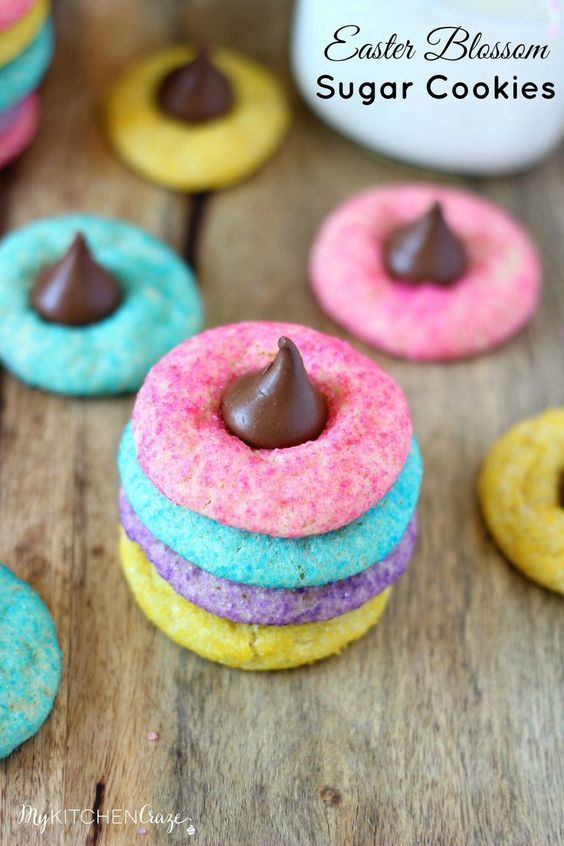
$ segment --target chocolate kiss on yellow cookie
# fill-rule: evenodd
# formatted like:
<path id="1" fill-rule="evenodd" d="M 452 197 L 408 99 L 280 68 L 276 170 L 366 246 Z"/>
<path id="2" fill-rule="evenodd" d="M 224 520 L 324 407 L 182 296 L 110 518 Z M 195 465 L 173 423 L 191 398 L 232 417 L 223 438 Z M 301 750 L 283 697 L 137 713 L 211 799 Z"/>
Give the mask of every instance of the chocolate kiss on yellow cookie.
<path id="1" fill-rule="evenodd" d="M 478 482 L 479 497 L 486 522 L 497 544 L 510 561 L 533 580 L 550 589 L 564 594 L 564 504 L 562 494 L 562 476 L 564 468 L 564 408 L 549 410 L 538 416 L 522 421 L 501 436 L 494 444 L 483 465 Z"/>
<path id="2" fill-rule="evenodd" d="M 245 179 L 261 167 L 280 145 L 289 125 L 289 109 L 283 88 L 268 70 L 240 54 L 219 47 L 202 57 L 193 46 L 171 47 L 139 61 L 126 70 L 110 90 L 106 105 L 106 120 L 109 137 L 118 154 L 130 167 L 151 181 L 179 191 L 194 192 L 221 189 Z M 195 98 L 193 104 L 182 103 L 182 96 Z M 222 108 L 216 106 L 221 98 Z"/>

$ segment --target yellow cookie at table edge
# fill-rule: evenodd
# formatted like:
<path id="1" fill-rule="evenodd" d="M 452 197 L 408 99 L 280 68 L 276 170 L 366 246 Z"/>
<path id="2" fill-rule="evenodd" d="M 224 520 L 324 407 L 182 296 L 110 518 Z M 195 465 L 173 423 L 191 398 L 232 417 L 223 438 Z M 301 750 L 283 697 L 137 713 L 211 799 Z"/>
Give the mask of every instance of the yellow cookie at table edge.
<path id="1" fill-rule="evenodd" d="M 558 502 L 557 476 L 564 468 L 564 409 L 552 408 L 534 417 L 520 421 L 500 436 L 494 443 L 484 461 L 478 477 L 478 495 L 485 521 L 498 547 L 511 563 L 532 580 L 553 591 L 564 594 L 564 510 Z"/>

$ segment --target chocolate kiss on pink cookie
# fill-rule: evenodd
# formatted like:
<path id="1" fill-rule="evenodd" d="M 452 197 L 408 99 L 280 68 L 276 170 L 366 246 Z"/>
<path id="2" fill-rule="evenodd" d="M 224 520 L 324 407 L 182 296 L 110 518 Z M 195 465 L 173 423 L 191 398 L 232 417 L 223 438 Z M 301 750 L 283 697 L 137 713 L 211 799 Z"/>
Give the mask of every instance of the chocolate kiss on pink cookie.
<path id="1" fill-rule="evenodd" d="M 172 502 L 234 528 L 279 537 L 300 537 L 333 531 L 357 519 L 383 497 L 394 484 L 409 454 L 413 428 L 406 398 L 397 383 L 375 363 L 342 341 L 297 324 L 248 322 L 210 329 L 178 346 L 153 367 L 139 392 L 133 414 L 133 430 L 139 463 L 149 480 Z M 222 397 L 239 378 L 268 369 L 281 339 L 290 338 L 298 349 L 310 381 L 321 394 L 327 406 L 327 416 L 312 402 L 311 413 L 323 416 L 313 420 L 319 436 L 288 448 L 252 448 L 228 428 L 232 424 L 221 413 Z"/>
<path id="2" fill-rule="evenodd" d="M 311 253 L 310 270 L 312 288 L 326 312 L 347 329 L 375 347 L 404 358 L 422 361 L 443 361 L 472 356 L 507 341 L 527 323 L 537 307 L 541 286 L 541 264 L 536 248 L 523 228 L 507 213 L 486 200 L 465 192 L 437 185 L 415 184 L 372 189 L 348 199 L 327 218 L 318 234 Z"/>

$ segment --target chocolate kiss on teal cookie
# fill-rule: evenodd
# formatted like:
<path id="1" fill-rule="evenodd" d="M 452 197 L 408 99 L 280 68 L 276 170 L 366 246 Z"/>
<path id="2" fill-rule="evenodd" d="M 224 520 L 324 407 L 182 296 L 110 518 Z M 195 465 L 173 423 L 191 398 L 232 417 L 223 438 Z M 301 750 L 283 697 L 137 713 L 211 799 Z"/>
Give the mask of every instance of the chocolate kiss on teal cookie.
<path id="1" fill-rule="evenodd" d="M 203 317 L 202 304 L 192 271 L 168 246 L 133 224 L 123 221 L 84 214 L 72 214 L 35 221 L 7 235 L 0 244 L 0 356 L 4 365 L 28 384 L 59 393 L 83 396 L 126 393 L 137 390 L 151 366 L 175 346 L 201 328 Z M 67 253 L 78 232 L 83 235 L 96 263 L 119 282 L 122 296 L 119 305 L 109 316 L 86 325 L 70 326 L 46 321 L 35 310 L 30 300 L 30 293 L 39 274 L 56 263 Z"/>
<path id="2" fill-rule="evenodd" d="M 68 250 L 58 261 L 44 269 L 38 274 L 30 293 L 30 305 L 44 321 L 67 326 L 86 326 L 107 318 L 117 310 L 122 300 L 121 287 L 117 279 L 106 270 L 94 257 L 82 233 L 77 232 Z"/>

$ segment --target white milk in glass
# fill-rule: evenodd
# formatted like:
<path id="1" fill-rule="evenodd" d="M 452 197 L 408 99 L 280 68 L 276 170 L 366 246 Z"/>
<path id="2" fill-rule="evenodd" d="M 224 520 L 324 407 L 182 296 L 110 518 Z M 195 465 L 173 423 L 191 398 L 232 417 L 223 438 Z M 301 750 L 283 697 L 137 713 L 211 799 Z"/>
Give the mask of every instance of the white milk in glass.
<path id="1" fill-rule="evenodd" d="M 348 136 L 374 150 L 415 163 L 448 170 L 480 174 L 508 171 L 529 166 L 550 151 L 564 135 L 564 18 L 559 0 L 297 0 L 292 45 L 292 60 L 296 80 L 306 100 L 322 119 Z M 518 45 L 546 47 L 543 59 L 531 53 L 528 58 L 455 58 L 464 49 L 455 42 L 447 49 L 446 57 L 432 62 L 424 59 L 425 52 L 440 52 L 458 26 L 455 41 L 468 32 L 467 47 L 479 33 L 483 34 L 475 50 L 485 51 L 499 41 L 501 50 L 509 42 L 512 50 Z M 395 33 L 399 42 L 411 41 L 416 51 L 415 57 L 392 59 L 351 58 L 333 62 L 323 55 L 338 29 L 344 43 L 332 46 L 330 53 L 334 58 L 346 58 L 363 45 L 386 41 Z M 380 97 L 380 86 L 387 82 L 397 82 L 396 99 Z M 323 100 L 342 81 L 345 93 L 354 92 L 348 100 L 335 95 Z M 434 100 L 426 89 L 429 78 L 440 75 L 448 80 L 436 79 L 432 86 L 434 95 L 448 95 Z M 334 77 L 332 82 L 318 83 L 318 77 Z M 435 29 L 434 44 L 427 42 L 427 35 Z M 501 93 L 495 99 L 496 75 Z M 549 99 L 552 84 L 556 95 Z M 468 86 L 469 96 L 460 97 Z M 383 88 L 390 95 L 392 86 Z"/>

